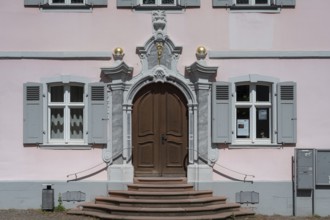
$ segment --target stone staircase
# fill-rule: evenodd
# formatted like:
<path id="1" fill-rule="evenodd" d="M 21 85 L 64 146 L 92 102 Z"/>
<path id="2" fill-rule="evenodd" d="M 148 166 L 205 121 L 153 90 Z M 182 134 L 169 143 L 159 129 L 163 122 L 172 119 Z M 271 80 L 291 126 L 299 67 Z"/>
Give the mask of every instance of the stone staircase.
<path id="1" fill-rule="evenodd" d="M 213 192 L 209 190 L 194 190 L 193 185 L 187 183 L 186 178 L 134 178 L 134 184 L 128 184 L 127 190 L 123 191 L 119 190 L 113 191 L 109 191 L 109 197 L 97 197 L 93 203 L 86 203 L 82 204 L 76 209 L 69 210 L 68 214 L 83 215 L 91 216 L 103 219 L 142 220 L 187 220 L 220 219 L 227 219 L 254 214 L 252 211 L 241 208 L 239 204 L 233 203 L 226 203 L 226 198 L 221 196 L 213 196 Z"/>

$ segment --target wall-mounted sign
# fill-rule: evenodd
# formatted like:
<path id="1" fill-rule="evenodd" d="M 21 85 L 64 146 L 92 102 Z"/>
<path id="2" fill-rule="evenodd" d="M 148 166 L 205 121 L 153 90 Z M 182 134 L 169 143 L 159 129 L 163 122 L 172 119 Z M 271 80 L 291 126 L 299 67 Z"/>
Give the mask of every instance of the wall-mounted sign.
<path id="1" fill-rule="evenodd" d="M 249 136 L 249 120 L 247 119 L 238 119 L 237 122 L 237 136 Z"/>

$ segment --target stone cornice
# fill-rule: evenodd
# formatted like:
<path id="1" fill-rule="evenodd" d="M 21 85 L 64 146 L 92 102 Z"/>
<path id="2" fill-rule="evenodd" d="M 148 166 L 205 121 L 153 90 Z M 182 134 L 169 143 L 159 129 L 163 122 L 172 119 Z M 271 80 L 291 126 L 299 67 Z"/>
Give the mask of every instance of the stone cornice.
<path id="1" fill-rule="evenodd" d="M 101 68 L 101 74 L 105 77 L 110 81 L 113 82 L 126 82 L 126 81 L 131 79 L 132 77 L 133 72 L 133 68 L 128 66 L 125 62 L 121 61 L 120 62 L 118 65 L 112 66 L 114 67 Z"/>
<path id="2" fill-rule="evenodd" d="M 210 59 L 330 59 L 330 51 L 209 51 L 208 55 Z"/>
<path id="3" fill-rule="evenodd" d="M 190 66 L 188 66 L 184 69 L 186 69 L 186 77 L 190 79 L 191 82 L 196 83 L 200 83 L 213 82 L 217 79 L 216 78 L 218 67 L 214 67 L 206 66 L 203 62 L 203 65 L 201 62 L 197 61 Z"/>
<path id="4" fill-rule="evenodd" d="M 74 51 L 0 51 L 0 59 L 30 59 L 51 60 L 111 60 L 112 53 L 110 52 L 98 51 L 93 52 L 89 51 L 78 51 L 80 52 Z"/>

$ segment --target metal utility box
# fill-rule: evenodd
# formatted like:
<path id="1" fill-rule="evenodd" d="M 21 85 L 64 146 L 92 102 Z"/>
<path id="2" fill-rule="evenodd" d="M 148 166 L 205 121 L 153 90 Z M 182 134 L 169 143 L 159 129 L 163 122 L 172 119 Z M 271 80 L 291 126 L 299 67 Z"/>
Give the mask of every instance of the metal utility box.
<path id="1" fill-rule="evenodd" d="M 314 174 L 315 170 L 314 165 L 314 150 L 312 149 L 297 149 L 296 152 L 296 158 L 297 178 L 297 189 L 314 189 Z"/>
<path id="2" fill-rule="evenodd" d="M 49 211 L 53 211 L 54 209 L 54 189 L 52 189 L 52 184 L 43 184 L 46 188 L 45 187 L 42 191 L 42 210 Z"/>
<path id="3" fill-rule="evenodd" d="M 316 179 L 315 177 L 316 185 L 319 186 L 330 186 L 330 150 L 318 150 L 316 154 Z"/>
<path id="4" fill-rule="evenodd" d="M 259 194 L 258 192 L 250 191 L 240 191 L 235 194 L 236 199 L 236 203 L 237 203 L 244 204 L 242 203 L 249 204 L 258 204 L 259 202 Z"/>

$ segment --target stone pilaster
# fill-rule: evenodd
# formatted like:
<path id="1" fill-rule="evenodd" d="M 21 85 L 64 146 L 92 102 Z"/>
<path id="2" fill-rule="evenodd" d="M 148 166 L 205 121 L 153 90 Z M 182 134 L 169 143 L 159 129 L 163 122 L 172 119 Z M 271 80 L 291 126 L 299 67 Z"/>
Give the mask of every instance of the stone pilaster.
<path id="1" fill-rule="evenodd" d="M 124 164 L 124 126 L 123 110 L 124 94 L 126 86 L 125 83 L 132 78 L 133 68 L 127 66 L 125 62 L 121 61 L 116 61 L 115 66 L 107 68 L 102 68 L 102 79 L 107 82 L 110 93 L 109 110 L 110 108 L 109 116 L 110 114 L 109 129 L 109 135 L 107 147 L 106 152 L 112 155 L 111 165 L 109 168 L 109 181 L 123 181 L 125 175 L 121 174 L 118 174 L 118 167 Z"/>
<path id="2" fill-rule="evenodd" d="M 217 67 L 208 67 L 203 59 L 194 63 L 190 66 L 186 67 L 186 76 L 194 85 L 197 99 L 198 103 L 197 118 L 197 153 L 198 157 L 195 160 L 195 164 L 189 167 L 192 179 L 189 181 L 202 181 L 201 179 L 196 177 L 201 177 L 211 180 L 212 178 L 212 171 L 211 167 L 207 166 L 210 162 L 209 160 L 210 156 L 209 154 L 212 147 L 211 138 L 211 109 L 212 91 L 211 93 L 212 86 L 212 82 L 214 82 L 216 78 L 217 72 Z"/>

